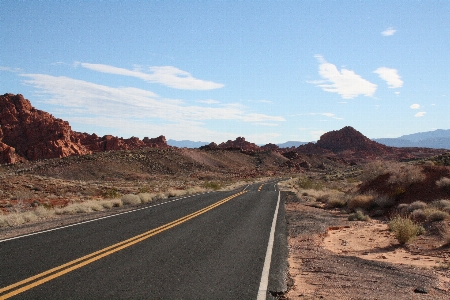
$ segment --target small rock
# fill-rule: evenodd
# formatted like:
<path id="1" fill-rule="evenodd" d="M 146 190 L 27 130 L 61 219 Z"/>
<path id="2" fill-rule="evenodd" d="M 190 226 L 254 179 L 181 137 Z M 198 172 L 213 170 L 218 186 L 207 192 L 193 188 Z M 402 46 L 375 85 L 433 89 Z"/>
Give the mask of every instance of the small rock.
<path id="1" fill-rule="evenodd" d="M 428 294 L 428 290 L 423 287 L 417 287 L 414 291 L 415 293 Z"/>

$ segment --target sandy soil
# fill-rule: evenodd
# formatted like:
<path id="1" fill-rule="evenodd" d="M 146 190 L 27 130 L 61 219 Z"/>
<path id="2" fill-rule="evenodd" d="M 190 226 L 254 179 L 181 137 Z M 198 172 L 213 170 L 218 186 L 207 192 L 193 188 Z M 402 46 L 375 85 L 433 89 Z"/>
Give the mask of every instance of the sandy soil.
<path id="1" fill-rule="evenodd" d="M 441 247 L 442 241 L 433 235 L 420 237 L 413 243 L 402 248 L 389 231 L 386 224 L 380 221 L 362 222 L 349 222 L 345 214 L 335 211 L 330 211 L 310 206 L 293 196 L 286 198 L 287 221 L 289 230 L 289 241 L 290 289 L 284 297 L 290 299 L 450 299 L 450 272 L 448 268 L 450 250 L 448 246 Z"/>

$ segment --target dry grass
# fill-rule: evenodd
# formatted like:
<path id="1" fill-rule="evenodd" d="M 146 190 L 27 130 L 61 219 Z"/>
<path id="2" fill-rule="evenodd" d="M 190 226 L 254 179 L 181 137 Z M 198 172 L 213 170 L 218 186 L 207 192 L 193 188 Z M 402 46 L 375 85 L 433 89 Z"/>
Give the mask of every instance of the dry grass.
<path id="1" fill-rule="evenodd" d="M 391 161 L 375 161 L 369 163 L 365 165 L 362 173 L 360 179 L 364 182 L 368 182 L 382 175 L 386 174 L 390 174 L 388 181 L 392 184 L 400 186 L 407 186 L 415 182 L 419 182 L 424 180 L 425 176 L 422 172 L 422 167 L 415 165 L 402 163 Z"/>
<path id="2" fill-rule="evenodd" d="M 141 203 L 141 198 L 137 195 L 131 194 L 127 194 L 123 196 L 122 197 L 121 199 L 124 205 L 136 205 Z"/>
<path id="3" fill-rule="evenodd" d="M 436 181 L 436 185 L 441 188 L 448 189 L 450 189 L 450 178 L 444 177 L 442 177 L 442 178 Z"/>
<path id="4" fill-rule="evenodd" d="M 372 194 L 364 194 L 362 195 L 357 195 L 353 197 L 350 198 L 347 204 L 347 206 L 351 211 L 355 211 L 358 209 L 369 209 L 373 204 L 376 196 Z"/>

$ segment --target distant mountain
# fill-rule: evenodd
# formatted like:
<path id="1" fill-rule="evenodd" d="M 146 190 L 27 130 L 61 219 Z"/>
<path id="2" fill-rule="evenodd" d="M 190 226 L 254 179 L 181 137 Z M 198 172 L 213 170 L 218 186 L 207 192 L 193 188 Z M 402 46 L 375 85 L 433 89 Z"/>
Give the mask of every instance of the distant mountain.
<path id="1" fill-rule="evenodd" d="M 307 142 L 291 141 L 287 141 L 287 142 L 279 144 L 276 145 L 280 147 L 281 148 L 285 148 L 298 147 L 298 146 L 307 144 Z"/>
<path id="2" fill-rule="evenodd" d="M 166 143 L 170 146 L 174 146 L 180 148 L 185 148 L 183 147 L 190 148 L 198 148 L 202 146 L 207 145 L 210 143 L 208 142 L 202 142 L 198 141 L 198 142 L 187 140 L 178 141 L 170 139 Z"/>
<path id="3" fill-rule="evenodd" d="M 450 130 L 445 130 L 439 129 L 434 131 L 417 133 L 408 135 L 404 135 L 398 138 L 389 138 L 373 139 L 377 142 L 388 146 L 395 147 L 422 147 L 427 148 L 446 149 L 450 149 Z"/>

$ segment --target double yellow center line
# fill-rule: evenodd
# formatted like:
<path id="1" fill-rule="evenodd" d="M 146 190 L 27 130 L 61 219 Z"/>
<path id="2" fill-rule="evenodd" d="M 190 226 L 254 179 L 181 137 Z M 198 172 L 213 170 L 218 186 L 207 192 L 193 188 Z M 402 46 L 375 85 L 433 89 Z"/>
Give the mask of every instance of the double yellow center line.
<path id="1" fill-rule="evenodd" d="M 234 198 L 235 198 L 247 192 L 243 191 L 223 199 L 215 203 L 197 211 L 171 222 L 136 236 L 87 255 L 46 271 L 0 289 L 0 299 L 6 299 L 21 293 L 58 277 L 89 264 L 102 258 L 131 246 L 160 233 L 183 223 L 200 215 L 221 205 Z"/>

